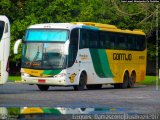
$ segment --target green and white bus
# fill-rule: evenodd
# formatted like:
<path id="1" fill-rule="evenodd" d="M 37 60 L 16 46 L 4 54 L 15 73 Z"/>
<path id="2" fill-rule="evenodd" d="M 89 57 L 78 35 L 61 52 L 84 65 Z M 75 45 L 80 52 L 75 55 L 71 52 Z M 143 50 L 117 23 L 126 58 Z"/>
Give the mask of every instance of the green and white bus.
<path id="1" fill-rule="evenodd" d="M 0 15 L 0 84 L 5 84 L 7 82 L 9 69 L 9 62 L 8 62 L 10 50 L 10 25 L 9 21 L 7 17 L 3 15 Z"/>
<path id="2" fill-rule="evenodd" d="M 135 82 L 139 81 L 144 80 L 145 75 L 146 71 L 146 48 L 145 33 L 140 30 L 122 30 L 113 25 L 103 24 L 99 23 L 85 22 L 77 22 L 73 23 L 51 23 L 31 25 L 26 31 L 25 39 L 23 40 L 22 51 L 22 64 L 21 69 L 22 79 L 24 83 L 31 84 L 36 84 L 40 90 L 44 91 L 48 90 L 49 86 L 73 86 L 75 90 L 82 90 L 86 87 L 89 89 L 97 89 L 101 88 L 103 84 L 111 84 L 118 88 L 124 88 L 133 87 Z M 17 53 L 18 46 L 21 40 L 18 40 L 15 44 L 15 50 Z"/>

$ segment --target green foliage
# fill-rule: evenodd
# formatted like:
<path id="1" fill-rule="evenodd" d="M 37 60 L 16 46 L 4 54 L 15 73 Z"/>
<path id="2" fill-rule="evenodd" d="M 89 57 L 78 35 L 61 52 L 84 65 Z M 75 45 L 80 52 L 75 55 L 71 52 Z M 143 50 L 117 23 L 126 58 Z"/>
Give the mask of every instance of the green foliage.
<path id="1" fill-rule="evenodd" d="M 8 81 L 12 82 L 17 81 L 21 81 L 21 76 L 9 76 Z"/>
<path id="2" fill-rule="evenodd" d="M 13 115 L 19 115 L 20 113 L 20 108 L 16 108 L 12 107 L 14 108 L 10 107 L 8 109 L 7 107 L 8 113 L 8 114 L 12 116 Z"/>
<path id="3" fill-rule="evenodd" d="M 16 61 L 20 59 L 21 58 L 21 54 L 15 55 L 13 53 L 13 46 L 16 40 L 21 38 L 24 39 L 25 31 L 29 25 L 41 23 L 56 22 L 65 22 L 86 21 L 97 22 L 102 23 L 113 24 L 123 29 L 141 29 L 147 33 L 148 37 L 153 29 L 154 30 L 156 25 L 155 22 L 155 4 L 137 3 L 131 4 L 123 3 L 119 2 L 121 1 L 111 0 L 33 0 L 1 0 L 0 3 L 0 14 L 4 14 L 5 15 L 10 19 L 11 25 L 11 61 Z M 149 44 L 149 56 L 151 57 L 155 55 L 155 49 L 153 49 L 153 44 L 151 44 L 151 47 Z"/>
<path id="4" fill-rule="evenodd" d="M 138 84 L 148 85 L 152 85 L 156 86 L 157 82 L 159 86 L 160 84 L 160 79 L 158 79 L 158 76 L 146 76 L 144 81 L 139 82 Z"/>

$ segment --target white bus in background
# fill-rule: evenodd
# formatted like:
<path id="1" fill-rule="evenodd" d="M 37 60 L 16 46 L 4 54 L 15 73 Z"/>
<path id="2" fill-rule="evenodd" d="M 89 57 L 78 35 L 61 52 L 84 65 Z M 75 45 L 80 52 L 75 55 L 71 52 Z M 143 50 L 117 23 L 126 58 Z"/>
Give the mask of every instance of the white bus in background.
<path id="1" fill-rule="evenodd" d="M 7 82 L 8 77 L 9 65 L 9 60 L 8 62 L 10 50 L 10 25 L 9 21 L 7 17 L 3 15 L 0 15 L 0 84 L 3 84 Z"/>

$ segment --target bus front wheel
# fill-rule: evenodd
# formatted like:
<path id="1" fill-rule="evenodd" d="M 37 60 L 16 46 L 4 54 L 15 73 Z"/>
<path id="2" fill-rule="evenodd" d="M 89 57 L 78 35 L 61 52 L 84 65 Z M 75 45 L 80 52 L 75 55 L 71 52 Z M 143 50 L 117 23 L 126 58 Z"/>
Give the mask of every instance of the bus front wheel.
<path id="1" fill-rule="evenodd" d="M 80 91 L 84 90 L 84 89 L 86 85 L 87 80 L 87 76 L 85 72 L 82 72 L 79 79 L 79 85 L 77 85 L 73 86 L 75 91 Z"/>
<path id="2" fill-rule="evenodd" d="M 40 91 L 46 91 L 50 88 L 49 87 L 48 85 L 37 85 Z"/>

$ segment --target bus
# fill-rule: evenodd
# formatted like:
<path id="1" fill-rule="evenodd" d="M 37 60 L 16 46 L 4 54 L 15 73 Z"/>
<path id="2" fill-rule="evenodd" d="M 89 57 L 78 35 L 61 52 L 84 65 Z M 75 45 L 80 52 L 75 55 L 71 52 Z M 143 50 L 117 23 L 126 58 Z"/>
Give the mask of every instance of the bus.
<path id="1" fill-rule="evenodd" d="M 134 87 L 135 82 L 138 82 L 144 80 L 146 72 L 146 52 L 147 54 L 145 34 L 142 30 L 134 29 L 136 30 L 124 30 L 120 29 L 113 25 L 99 23 L 89 22 L 74 22 L 72 23 L 51 23 L 39 24 L 31 25 L 26 31 L 25 40 L 18 40 L 15 44 L 15 53 L 19 52 L 18 51 L 18 45 L 22 42 L 22 53 L 21 74 L 23 82 L 29 84 L 34 84 L 38 86 L 39 90 L 43 91 L 47 91 L 50 86 L 73 86 L 74 90 L 79 91 L 85 88 L 92 89 L 99 89 L 105 84 L 110 84 L 117 88 L 129 88 Z"/>
<path id="2" fill-rule="evenodd" d="M 7 82 L 9 69 L 9 62 L 8 62 L 10 50 L 10 25 L 9 21 L 7 17 L 3 15 L 0 15 L 0 84 L 5 84 Z"/>

